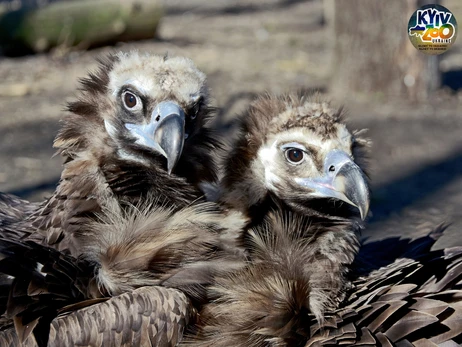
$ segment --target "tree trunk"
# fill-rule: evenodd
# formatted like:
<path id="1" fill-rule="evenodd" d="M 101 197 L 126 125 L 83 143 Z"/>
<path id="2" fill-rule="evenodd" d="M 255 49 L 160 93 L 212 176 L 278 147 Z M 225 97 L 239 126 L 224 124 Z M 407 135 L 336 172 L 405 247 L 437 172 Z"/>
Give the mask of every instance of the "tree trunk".
<path id="1" fill-rule="evenodd" d="M 425 99 L 440 86 L 439 60 L 437 56 L 426 55 L 418 51 L 411 43 L 408 37 L 407 30 L 408 21 L 414 11 L 424 4 L 422 0 L 393 1 L 345 0 L 326 0 L 326 13 L 331 13 L 331 38 L 335 40 L 333 58 L 331 89 L 334 94 L 358 93 L 370 97 L 370 93 L 379 98 L 402 97 L 416 101 Z"/>
<path id="2" fill-rule="evenodd" d="M 37 52 L 45 51 L 57 46 L 64 47 L 70 47 L 77 46 L 85 48 L 91 46 L 115 43 L 121 41 L 153 38 L 162 14 L 161 7 L 158 0 L 101 0 L 97 1 L 89 0 L 52 2 L 44 6 L 24 6 L 16 10 L 5 13 L 0 17 L 0 41 L 5 50 L 14 50 L 22 47 Z"/>

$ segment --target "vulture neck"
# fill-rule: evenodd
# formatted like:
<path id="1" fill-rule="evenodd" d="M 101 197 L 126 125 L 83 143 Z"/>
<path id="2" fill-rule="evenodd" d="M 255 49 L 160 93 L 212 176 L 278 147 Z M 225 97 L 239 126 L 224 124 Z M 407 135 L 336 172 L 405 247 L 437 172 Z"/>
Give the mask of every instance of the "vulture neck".
<path id="1" fill-rule="evenodd" d="M 40 233 L 31 235 L 32 239 L 42 242 L 44 237 L 47 245 L 52 245 L 61 250 L 69 250 L 72 255 L 79 255 L 79 238 L 85 236 L 82 227 L 90 222 L 99 219 L 98 215 L 104 214 L 106 209 L 114 209 L 114 206 L 119 206 L 123 209 L 139 205 L 148 198 L 152 208 L 156 206 L 167 206 L 172 209 L 180 209 L 201 198 L 201 194 L 183 178 L 168 174 L 164 168 L 160 158 L 152 157 L 150 161 L 139 162 L 126 160 L 117 156 L 117 148 L 108 136 L 83 140 L 79 142 L 65 139 L 59 136 L 54 145 L 59 148 L 59 152 L 65 159 L 64 166 L 58 186 L 54 194 L 32 217 L 32 224 Z"/>
<path id="2" fill-rule="evenodd" d="M 314 208 L 295 209 L 271 193 L 268 193 L 264 199 L 258 204 L 250 207 L 249 212 L 251 222 L 247 227 L 257 233 L 264 233 L 273 237 L 276 233 L 287 236 L 289 241 L 284 243 L 288 253 L 292 252 L 291 248 L 297 246 L 300 242 L 304 242 L 309 239 L 310 244 L 318 246 L 305 249 L 315 257 L 320 254 L 320 248 L 322 248 L 325 256 L 329 258 L 343 259 L 338 263 L 344 264 L 346 266 L 352 263 L 359 249 L 359 242 L 358 235 L 362 225 L 358 220 L 346 217 L 329 215 Z M 288 219 L 278 231 L 268 225 L 268 219 L 273 219 L 275 214 L 280 219 Z M 323 244 L 326 239 L 326 235 L 331 235 L 327 238 L 332 242 L 338 242 L 341 249 L 337 249 L 337 245 Z"/>
<path id="3" fill-rule="evenodd" d="M 169 175 L 163 167 L 164 163 L 161 158 L 153 157 L 149 161 L 141 162 L 128 160 L 120 158 L 114 153 L 99 155 L 89 150 L 67 158 L 56 193 L 59 197 L 66 198 L 73 197 L 83 199 L 96 200 L 100 206 L 104 206 L 107 199 L 116 198 L 120 203 L 136 205 L 148 196 L 154 197 L 154 204 L 180 208 L 188 205 L 200 197 L 199 192 L 182 178 L 173 174 Z"/>

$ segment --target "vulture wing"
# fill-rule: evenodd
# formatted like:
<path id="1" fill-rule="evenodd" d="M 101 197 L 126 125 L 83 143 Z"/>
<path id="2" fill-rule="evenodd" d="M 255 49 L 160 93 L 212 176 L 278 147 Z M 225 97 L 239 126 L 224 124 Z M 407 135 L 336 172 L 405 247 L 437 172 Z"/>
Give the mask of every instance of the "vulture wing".
<path id="1" fill-rule="evenodd" d="M 10 194 L 2 193 L 0 191 L 0 233 L 5 236 L 18 239 L 19 238 L 30 233 L 30 229 L 26 227 L 21 230 L 20 223 L 18 223 L 28 218 L 35 211 L 40 207 L 40 203 L 32 203 Z"/>
<path id="2" fill-rule="evenodd" d="M 0 263 L 0 272 L 10 277 L 2 276 L 2 294 L 0 303 L 3 311 L 2 327 L 7 328 L 13 324 L 19 336 L 26 339 L 32 330 L 39 341 L 45 341 L 48 335 L 49 325 L 51 321 L 63 307 L 88 299 L 97 299 L 101 297 L 94 277 L 95 269 L 94 265 L 82 259 L 77 259 L 47 247 L 28 241 L 0 239 L 0 252 L 2 256 Z M 90 305 L 94 300 L 85 302 Z"/>
<path id="3" fill-rule="evenodd" d="M 366 276 L 354 281 L 348 297 L 337 311 L 328 313 L 325 324 L 311 326 L 311 338 L 307 341 L 306 346 L 330 346 L 334 345 L 357 346 L 460 346 L 462 342 L 462 246 L 429 253 L 416 260 L 403 258 Z"/>
<path id="4" fill-rule="evenodd" d="M 4 193 L 0 193 L 0 226 L 16 222 L 25 218 L 35 211 L 39 206 L 39 204 L 30 202 L 13 195 Z"/>
<path id="5" fill-rule="evenodd" d="M 182 335 L 185 328 L 195 313 L 189 299 L 179 290 L 161 287 L 143 287 L 130 292 L 122 294 L 100 303 L 61 315 L 52 321 L 49 332 L 48 341 L 29 335 L 24 341 L 17 333 L 13 327 L 0 332 L 0 346 L 109 346 L 176 346 Z"/>

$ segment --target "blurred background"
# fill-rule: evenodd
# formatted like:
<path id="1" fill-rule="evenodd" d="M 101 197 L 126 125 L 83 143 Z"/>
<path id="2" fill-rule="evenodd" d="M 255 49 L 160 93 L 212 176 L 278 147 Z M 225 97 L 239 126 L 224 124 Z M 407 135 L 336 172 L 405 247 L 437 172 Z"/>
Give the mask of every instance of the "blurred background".
<path id="1" fill-rule="evenodd" d="M 135 0 L 12 0 L 0 2 L 0 190 L 34 201 L 41 201 L 54 190 L 61 171 L 61 158 L 53 158 L 52 141 L 58 130 L 65 103 L 73 98 L 80 78 L 96 66 L 95 58 L 114 51 L 135 49 L 163 54 L 184 55 L 191 58 L 208 76 L 215 106 L 220 107 L 218 122 L 232 134 L 234 116 L 246 107 L 257 94 L 267 91 L 281 93 L 302 90 L 319 90 L 335 103 L 347 106 L 350 129 L 366 128 L 373 143 L 370 159 L 370 172 L 373 194 L 370 223 L 363 235 L 370 241 L 395 236 L 420 237 L 442 222 L 452 223 L 445 234 L 436 244 L 436 248 L 462 244 L 462 36 L 458 39 L 449 51 L 439 56 L 427 56 L 414 49 L 407 36 L 407 23 L 412 13 L 425 2 L 420 0 L 395 1 L 363 0 L 216 0 L 161 1 Z M 446 0 L 441 2 L 462 24 L 462 1 Z"/>

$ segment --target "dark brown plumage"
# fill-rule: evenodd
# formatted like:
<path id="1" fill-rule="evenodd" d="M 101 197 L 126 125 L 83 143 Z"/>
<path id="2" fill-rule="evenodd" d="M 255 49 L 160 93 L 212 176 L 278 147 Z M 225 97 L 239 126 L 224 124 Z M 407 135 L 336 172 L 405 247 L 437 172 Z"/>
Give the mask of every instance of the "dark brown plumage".
<path id="1" fill-rule="evenodd" d="M 3 327 L 9 327 L 13 320 L 21 341 L 27 339 L 32 331 L 38 343 L 43 346 L 48 339 L 57 344 L 84 339 L 89 344 L 110 345 L 112 331 L 104 330 L 100 335 L 86 331 L 85 319 L 91 319 L 87 312 L 102 314 L 108 307 L 95 302 L 103 297 L 120 295 L 110 300 L 115 306 L 125 304 L 127 295 L 144 286 L 160 286 L 174 288 L 166 297 L 170 304 L 179 288 L 183 294 L 174 300 L 188 309 L 178 310 L 171 305 L 142 313 L 152 317 L 133 327 L 121 326 L 116 330 L 126 336 L 147 332 L 160 334 L 149 336 L 169 345 L 178 339 L 185 323 L 194 310 L 192 305 L 204 299 L 204 287 L 217 271 L 228 271 L 240 265 L 233 260 L 242 258 L 236 243 L 245 221 L 238 212 L 225 213 L 215 203 L 205 203 L 197 187 L 202 179 L 214 180 L 215 172 L 210 150 L 218 144 L 206 123 L 210 114 L 205 77 L 187 58 L 151 56 L 133 52 L 114 56 L 105 61 L 98 72 L 83 80 L 79 99 L 69 105 L 70 115 L 64 119 L 62 128 L 55 141 L 55 146 L 65 159 L 61 180 L 53 196 L 31 215 L 8 226 L 11 231 L 15 228 L 29 235 L 10 244 L 7 239 L 0 240 L 2 272 L 13 277 L 6 285 L 10 295 L 3 297 L 7 310 Z M 66 340 L 60 335 L 52 336 L 57 324 L 69 325 Z M 112 324 L 119 324 L 119 314 L 113 313 L 100 328 L 109 329 Z M 154 305 L 163 298 L 144 296 L 146 305 Z M 137 317 L 131 312 L 121 312 L 131 318 L 121 323 L 132 324 Z M 66 305 L 73 314 L 56 317 Z M 21 273 L 11 270 L 28 258 Z M 145 346 L 150 341 L 143 338 L 135 342 Z M 95 304 L 86 311 L 80 311 L 81 306 Z M 172 325 L 167 329 L 160 325 L 164 320 Z M 58 275 L 68 271 L 71 277 Z M 75 322 L 75 317 L 87 317 Z M 12 337 L 10 330 L 5 336 Z"/>
<path id="2" fill-rule="evenodd" d="M 18 222 L 22 221 L 28 218 L 40 207 L 40 203 L 33 203 L 19 198 L 13 195 L 0 192 L 0 232 L 2 236 L 7 237 L 18 238 L 22 236 L 30 234 L 30 227 L 18 225 Z"/>
<path id="3" fill-rule="evenodd" d="M 276 97 L 267 95 L 256 100 L 242 118 L 242 132 L 226 162 L 219 200 L 223 204 L 248 216 L 251 221 L 242 241 L 249 257 L 247 266 L 230 275 L 217 276 L 208 294 L 214 300 L 201 310 L 197 329 L 185 343 L 201 346 L 296 346 L 310 334 L 306 329 L 312 316 L 322 322 L 325 312 L 338 306 L 349 284 L 346 274 L 359 248 L 357 233 L 362 225 L 359 218 L 367 215 L 369 199 L 367 182 L 362 171 L 356 163 L 360 149 L 367 143 L 348 131 L 342 121 L 342 112 L 326 103 L 299 96 Z"/>
<path id="4" fill-rule="evenodd" d="M 38 204 L 32 203 L 9 194 L 0 193 L 0 222 L 2 226 L 8 224 L 24 219 L 38 208 Z"/>
<path id="5" fill-rule="evenodd" d="M 146 330 L 160 335 L 150 335 L 151 339 L 168 339 L 169 346 L 172 338 L 179 339 L 185 322 L 195 315 L 196 306 L 206 299 L 204 290 L 216 275 L 237 270 L 242 264 L 243 255 L 239 251 L 236 242 L 245 221 L 234 213 L 224 214 L 212 203 L 200 203 L 178 210 L 152 206 L 148 202 L 143 208 L 139 206 L 123 210 L 117 205 L 111 210 L 106 210 L 100 220 L 81 226 L 81 232 L 87 234 L 86 243 L 82 245 L 82 256 L 77 258 L 30 241 L 0 239 L 0 272 L 13 277 L 0 291 L 1 303 L 6 310 L 2 324 L 2 329 L 10 329 L 13 323 L 19 340 L 27 339 L 32 331 L 38 345 L 45 346 L 48 338 L 58 345 L 71 341 L 85 340 L 90 345 L 110 345 L 113 341 L 111 326 L 115 324 L 126 324 L 117 329 L 118 333 L 137 335 Z M 106 317 L 101 329 L 98 334 L 88 329 L 84 322 L 105 314 L 106 306 L 98 303 L 111 295 L 111 305 L 126 305 L 127 297 L 124 293 L 133 293 L 138 288 L 146 288 L 153 285 L 152 294 L 164 290 L 156 287 L 172 288 L 168 301 L 188 308 L 180 312 L 171 306 L 160 306 L 155 303 L 162 299 L 148 295 L 142 298 L 150 311 L 145 313 L 161 321 L 144 320 L 141 325 L 130 326 L 137 316 L 131 311 L 120 311 Z M 69 327 L 65 340 L 52 334 L 57 325 Z M 132 346 L 146 346 L 150 340 L 134 340 Z M 13 337 L 13 329 L 0 334 L 0 339 Z M 158 324 L 170 318 L 174 319 L 168 329 Z M 93 317 L 81 309 L 91 304 Z M 119 315 L 130 317 L 127 321 L 119 322 Z M 74 322 L 75 317 L 87 317 Z M 181 293 L 181 297 L 175 297 L 175 293 Z"/>
<path id="6" fill-rule="evenodd" d="M 53 320 L 51 324 L 48 346 L 166 346 L 176 346 L 181 337 L 186 326 L 194 315 L 194 310 L 189 300 L 182 292 L 175 289 L 159 287 L 144 287 L 107 300 L 95 306 L 91 306 L 74 311 Z M 13 328 L 8 328 L 0 333 L 0 345 L 5 346 L 38 346 L 35 339 L 31 334 L 22 342 Z"/>
<path id="7" fill-rule="evenodd" d="M 419 256 L 415 259 L 402 258 L 387 266 L 355 280 L 339 308 L 327 314 L 322 326 L 315 324 L 310 326 L 311 338 L 306 342 L 306 346 L 330 346 L 334 345 L 357 346 L 461 346 L 462 339 L 462 247 L 456 247 L 443 250 L 433 251 Z"/>

